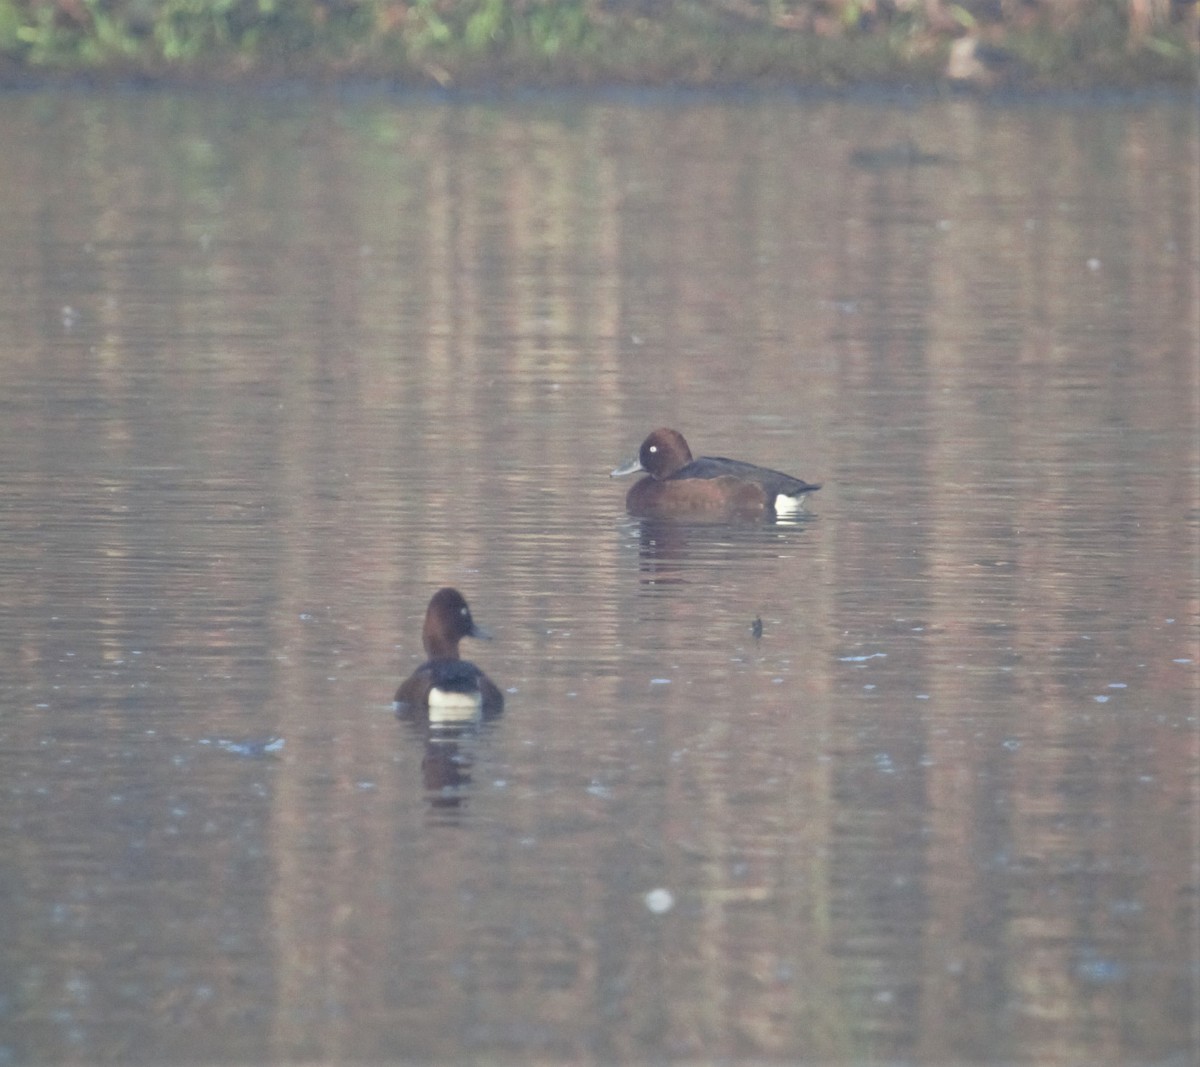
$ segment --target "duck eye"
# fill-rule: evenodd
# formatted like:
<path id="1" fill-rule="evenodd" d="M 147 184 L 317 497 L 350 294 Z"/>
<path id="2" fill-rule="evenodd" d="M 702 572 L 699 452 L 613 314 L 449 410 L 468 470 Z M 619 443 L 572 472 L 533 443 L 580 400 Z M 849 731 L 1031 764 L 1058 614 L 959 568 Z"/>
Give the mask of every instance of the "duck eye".
<path id="1" fill-rule="evenodd" d="M 649 449 L 649 452 L 653 454 L 657 452 L 657 446 L 652 445 Z"/>

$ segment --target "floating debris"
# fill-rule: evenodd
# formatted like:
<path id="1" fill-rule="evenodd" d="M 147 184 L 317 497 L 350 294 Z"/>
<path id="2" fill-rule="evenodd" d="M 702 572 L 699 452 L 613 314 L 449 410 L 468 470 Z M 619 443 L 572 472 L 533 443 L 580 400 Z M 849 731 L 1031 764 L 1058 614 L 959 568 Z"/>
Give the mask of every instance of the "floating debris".
<path id="1" fill-rule="evenodd" d="M 939 154 L 924 151 L 911 139 L 902 142 L 875 148 L 860 147 L 852 151 L 849 158 L 852 165 L 867 170 L 879 171 L 894 168 L 902 168 L 948 164 L 955 161 Z"/>
<path id="2" fill-rule="evenodd" d="M 273 737 L 265 739 L 254 739 L 246 741 L 237 741 L 226 739 L 217 739 L 215 743 L 217 747 L 237 755 L 249 758 L 260 758 L 281 751 L 285 743 L 283 737 Z"/>
<path id="3" fill-rule="evenodd" d="M 645 893 L 644 902 L 648 910 L 654 914 L 664 914 L 674 907 L 675 900 L 674 896 L 668 889 L 659 887 Z"/>

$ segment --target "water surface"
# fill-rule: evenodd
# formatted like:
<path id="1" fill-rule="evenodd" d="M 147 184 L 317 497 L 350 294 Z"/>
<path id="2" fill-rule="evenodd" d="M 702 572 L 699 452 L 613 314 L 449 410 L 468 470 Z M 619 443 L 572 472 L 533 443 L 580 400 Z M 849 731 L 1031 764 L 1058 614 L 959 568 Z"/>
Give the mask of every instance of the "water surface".
<path id="1" fill-rule="evenodd" d="M 435 100 L 35 95 L 8 98 L 1 116 L 0 482 L 0 1063 L 389 1061 L 1186 1062 L 1197 1052 L 1197 296 L 1196 119 L 1188 105 L 1044 105 L 719 98 Z M 794 525 L 662 525 L 629 519 L 610 471 L 656 425 L 677 426 L 699 453 L 737 455 L 825 485 Z M 418 661 L 424 604 L 442 584 L 457 585 L 498 640 L 466 649 L 506 689 L 507 713 L 481 730 L 452 738 L 395 721 L 390 694 Z"/>

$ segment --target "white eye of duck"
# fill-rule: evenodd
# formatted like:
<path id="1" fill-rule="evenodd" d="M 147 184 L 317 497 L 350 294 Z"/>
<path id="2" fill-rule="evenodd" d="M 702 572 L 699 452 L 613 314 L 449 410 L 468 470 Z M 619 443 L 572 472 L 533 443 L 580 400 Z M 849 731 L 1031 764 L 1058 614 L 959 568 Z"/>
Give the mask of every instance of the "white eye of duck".
<path id="1" fill-rule="evenodd" d="M 652 445 L 649 449 L 650 454 L 651 453 L 656 453 L 657 451 L 657 446 Z"/>

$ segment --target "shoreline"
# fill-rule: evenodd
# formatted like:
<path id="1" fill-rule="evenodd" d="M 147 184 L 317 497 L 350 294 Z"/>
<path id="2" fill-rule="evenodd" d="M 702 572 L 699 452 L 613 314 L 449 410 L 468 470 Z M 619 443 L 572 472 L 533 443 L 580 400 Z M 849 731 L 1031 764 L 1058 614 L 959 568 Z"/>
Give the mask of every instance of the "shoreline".
<path id="1" fill-rule="evenodd" d="M 615 102 L 704 101 L 752 101 L 774 97 L 801 100 L 847 100 L 900 106 L 939 101 L 962 100 L 998 105 L 1133 106 L 1144 104 L 1200 102 L 1200 87 L 1170 83 L 1124 85 L 972 88 L 939 83 L 864 81 L 834 86 L 778 83 L 682 84 L 615 82 L 540 82 L 536 84 L 479 81 L 469 84 L 448 86 L 350 74 L 316 77 L 292 74 L 233 78 L 120 76 L 110 73 L 87 72 L 26 79 L 0 78 L 0 98 L 44 94 L 84 94 L 111 95 L 134 94 L 221 95 L 242 93 L 280 99 L 317 97 L 373 99 L 400 98 L 438 103 L 457 103 L 574 98 Z"/>
<path id="2" fill-rule="evenodd" d="M 1025 96 L 1071 92 L 1195 91 L 1200 83 L 1200 1 L 1184 0 L 1169 7 L 1170 17 L 1139 28 L 1130 21 L 1136 6 L 1123 0 L 1096 0 L 1081 18 L 1064 18 L 1056 6 L 1043 2 L 1037 21 L 983 23 L 966 13 L 970 4 L 926 4 L 922 12 L 862 26 L 813 22 L 814 11 L 846 11 L 840 0 L 819 3 L 741 4 L 737 19 L 717 0 L 679 4 L 666 0 L 653 7 L 622 0 L 568 0 L 555 4 L 526 0 L 445 0 L 403 4 L 372 0 L 344 0 L 340 5 L 296 5 L 296 13 L 253 21 L 258 4 L 221 2 L 182 5 L 165 0 L 152 8 L 119 0 L 101 7 L 64 3 L 0 2 L 0 92 L 56 88 L 264 88 L 292 84 L 318 89 L 368 85 L 384 91 L 508 92 L 530 90 L 662 90 L 845 92 L 861 87 L 926 94 L 954 89 Z M 802 25 L 782 22 L 781 10 L 810 19 Z"/>

